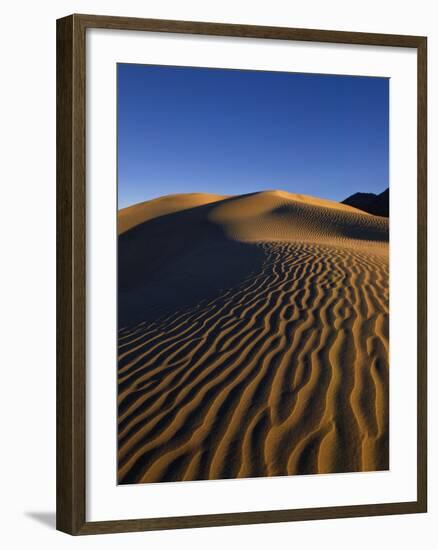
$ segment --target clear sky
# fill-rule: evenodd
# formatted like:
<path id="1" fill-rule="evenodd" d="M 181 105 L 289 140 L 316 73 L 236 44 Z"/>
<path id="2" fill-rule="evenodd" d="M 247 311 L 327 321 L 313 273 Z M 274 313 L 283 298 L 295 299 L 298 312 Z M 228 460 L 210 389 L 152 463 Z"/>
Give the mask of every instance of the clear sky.
<path id="1" fill-rule="evenodd" d="M 254 71 L 118 64 L 118 186 L 119 208 L 167 194 L 197 192 L 232 195 L 270 189 L 281 189 L 340 201 L 357 191 L 380 193 L 389 186 L 389 80 L 384 78 L 357 77 Z"/>

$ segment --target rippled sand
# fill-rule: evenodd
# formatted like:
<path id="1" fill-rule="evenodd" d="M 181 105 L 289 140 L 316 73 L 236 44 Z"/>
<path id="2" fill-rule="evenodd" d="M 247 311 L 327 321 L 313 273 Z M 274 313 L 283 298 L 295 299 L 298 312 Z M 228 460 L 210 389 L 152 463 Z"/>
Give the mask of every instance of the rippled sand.
<path id="1" fill-rule="evenodd" d="M 276 191 L 232 197 L 193 194 L 165 197 L 119 211 L 119 338 L 118 397 L 119 483 L 134 483 L 379 470 L 389 469 L 388 404 L 388 220 L 330 201 Z"/>

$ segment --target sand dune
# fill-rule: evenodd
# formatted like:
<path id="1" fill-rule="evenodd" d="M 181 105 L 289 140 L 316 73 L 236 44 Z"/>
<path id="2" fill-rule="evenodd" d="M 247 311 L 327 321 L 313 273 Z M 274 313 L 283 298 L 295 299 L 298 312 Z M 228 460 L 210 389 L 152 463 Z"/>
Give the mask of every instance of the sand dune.
<path id="1" fill-rule="evenodd" d="M 227 196 L 198 193 L 189 193 L 181 195 L 170 195 L 132 205 L 119 211 L 118 216 L 118 234 L 122 234 L 133 227 L 157 217 L 172 213 L 215 202 L 219 200 L 223 200 Z"/>
<path id="2" fill-rule="evenodd" d="M 124 227 L 119 236 L 119 483 L 131 483 L 377 470 L 388 469 L 388 220 L 365 213 L 343 204 L 278 191 L 224 198 L 207 195 L 173 197 L 160 203 L 152 201 L 119 212 Z"/>

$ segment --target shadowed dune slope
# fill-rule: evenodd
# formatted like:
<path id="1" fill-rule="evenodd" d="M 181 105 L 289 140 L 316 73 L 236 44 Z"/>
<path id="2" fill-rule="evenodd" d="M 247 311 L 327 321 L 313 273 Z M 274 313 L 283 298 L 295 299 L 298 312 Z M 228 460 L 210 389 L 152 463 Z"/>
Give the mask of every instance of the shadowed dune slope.
<path id="1" fill-rule="evenodd" d="M 119 453 L 118 482 L 130 483 L 377 470 L 388 469 L 388 220 L 331 201 L 276 191 L 239 196 L 182 195 L 129 207 L 118 214 L 124 225 L 119 237 Z"/>

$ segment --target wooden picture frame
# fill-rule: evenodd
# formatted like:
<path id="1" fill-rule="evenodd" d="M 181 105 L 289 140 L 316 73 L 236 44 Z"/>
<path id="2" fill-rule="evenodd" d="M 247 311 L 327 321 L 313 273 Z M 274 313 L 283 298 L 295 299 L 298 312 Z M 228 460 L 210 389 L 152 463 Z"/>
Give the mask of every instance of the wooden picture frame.
<path id="1" fill-rule="evenodd" d="M 427 41 L 425 37 L 225 24 L 144 19 L 76 14 L 57 20 L 57 529 L 75 535 L 230 525 L 251 524 L 427 512 L 427 412 L 426 333 L 427 312 L 426 308 L 427 182 Z M 418 68 L 417 80 L 418 90 L 417 118 L 418 122 L 418 169 L 417 182 L 418 204 L 418 333 L 417 356 L 417 501 L 405 502 L 204 515 L 90 522 L 86 521 L 86 357 L 85 353 L 86 317 L 86 299 L 85 278 L 86 272 L 85 165 L 86 161 L 85 136 L 86 111 L 85 106 L 85 33 L 88 28 L 95 28 L 203 35 L 399 47 L 416 49 Z"/>

